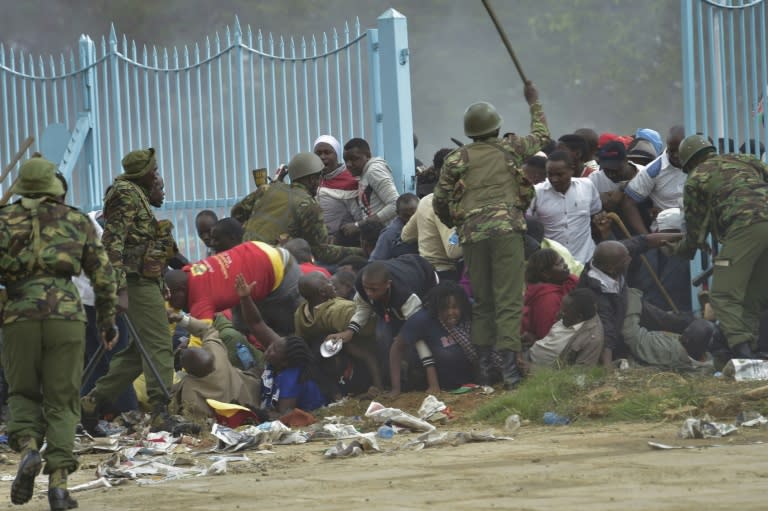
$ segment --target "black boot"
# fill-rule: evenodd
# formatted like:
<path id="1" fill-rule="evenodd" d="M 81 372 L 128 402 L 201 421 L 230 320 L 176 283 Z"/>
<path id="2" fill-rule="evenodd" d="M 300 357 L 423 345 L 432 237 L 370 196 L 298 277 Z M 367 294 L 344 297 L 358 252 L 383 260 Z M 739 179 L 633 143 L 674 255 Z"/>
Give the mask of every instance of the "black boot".
<path id="1" fill-rule="evenodd" d="M 68 490 L 60 488 L 50 488 L 48 491 L 48 497 L 50 509 L 53 511 L 63 511 L 76 508 L 78 507 L 78 502 L 71 497 Z"/>
<path id="2" fill-rule="evenodd" d="M 744 342 L 737 345 L 731 347 L 732 358 L 745 359 L 753 359 L 758 358 L 754 353 L 749 342 Z"/>
<path id="3" fill-rule="evenodd" d="M 517 352 L 509 350 L 501 350 L 499 353 L 502 359 L 502 375 L 504 387 L 506 390 L 510 390 L 517 386 L 517 384 L 522 380 L 522 375 L 517 365 Z"/>
<path id="4" fill-rule="evenodd" d="M 11 500 L 13 504 L 19 505 L 27 503 L 33 495 L 35 478 L 39 474 L 42 467 L 42 459 L 35 442 L 31 440 L 27 440 L 26 447 L 23 447 L 22 455 L 17 472 L 11 488 Z"/>
<path id="5" fill-rule="evenodd" d="M 493 374 L 492 352 L 493 350 L 491 346 L 476 346 L 478 357 L 478 368 L 477 383 L 482 386 L 492 385 L 493 380 L 492 372 Z"/>

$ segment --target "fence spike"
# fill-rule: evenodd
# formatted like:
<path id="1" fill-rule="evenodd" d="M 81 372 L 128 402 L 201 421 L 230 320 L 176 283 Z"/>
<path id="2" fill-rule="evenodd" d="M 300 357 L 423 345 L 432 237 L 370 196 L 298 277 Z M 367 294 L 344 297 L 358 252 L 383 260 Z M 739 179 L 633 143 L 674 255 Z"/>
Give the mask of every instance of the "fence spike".
<path id="1" fill-rule="evenodd" d="M 115 27 L 114 23 L 110 23 L 110 27 L 109 39 L 110 45 L 118 43 L 117 42 L 117 36 Z"/>
<path id="2" fill-rule="evenodd" d="M 101 41 L 102 57 L 107 55 L 108 51 L 107 50 L 107 45 L 105 37 L 102 34 Z"/>
<path id="3" fill-rule="evenodd" d="M 148 61 L 148 52 L 146 44 L 143 45 L 142 55 L 143 63 L 146 65 Z"/>
<path id="4" fill-rule="evenodd" d="M 56 74 L 55 67 L 55 60 L 52 54 L 48 57 L 50 58 L 49 65 L 52 78 L 53 76 L 54 78 Z"/>
<path id="5" fill-rule="evenodd" d="M 163 64 L 165 70 L 169 69 L 169 55 L 167 47 L 163 49 Z"/>
<path id="6" fill-rule="evenodd" d="M 328 51 L 328 40 L 327 33 L 325 32 L 323 32 L 323 36 L 322 40 L 324 53 L 327 53 Z"/>
<path id="7" fill-rule="evenodd" d="M 183 50 L 183 58 L 184 56 L 185 67 L 189 67 L 190 55 L 188 45 L 185 44 Z"/>
<path id="8" fill-rule="evenodd" d="M 312 34 L 311 43 L 311 45 L 313 56 L 317 56 L 317 42 L 316 38 L 314 34 Z"/>
<path id="9" fill-rule="evenodd" d="M 9 56 L 10 64 L 9 66 L 11 70 L 15 70 L 15 51 L 13 47 L 12 46 L 9 50 Z"/>
<path id="10" fill-rule="evenodd" d="M 25 54 L 23 49 L 19 49 L 19 55 L 20 71 L 21 73 L 25 73 Z"/>
<path id="11" fill-rule="evenodd" d="M 253 46 L 253 32 L 250 24 L 248 25 L 247 26 L 247 36 L 248 46 L 251 47 Z"/>
<path id="12" fill-rule="evenodd" d="M 350 39 L 350 30 L 348 21 L 346 21 L 344 22 L 344 26 L 345 42 L 348 43 L 349 43 Z"/>
<path id="13" fill-rule="evenodd" d="M 45 70 L 44 61 L 42 56 L 39 56 L 38 66 L 39 68 L 40 77 L 44 78 L 45 76 Z"/>
<path id="14" fill-rule="evenodd" d="M 359 17 L 356 16 L 355 19 L 355 30 L 356 36 L 360 36 L 361 32 L 361 26 L 360 22 Z"/>
<path id="15" fill-rule="evenodd" d="M 241 27 L 239 20 L 239 16 L 235 15 L 234 31 L 235 37 L 242 36 L 242 32 Z"/>
<path id="16" fill-rule="evenodd" d="M 219 53 L 221 48 L 221 40 L 218 31 L 215 34 L 215 38 L 214 43 L 215 41 L 216 52 Z"/>
<path id="17" fill-rule="evenodd" d="M 206 35 L 206 58 L 210 58 L 211 54 L 211 45 L 209 36 Z"/>
<path id="18" fill-rule="evenodd" d="M 333 31 L 333 37 L 335 48 L 338 48 L 339 46 L 339 37 L 337 29 L 334 26 Z"/>
<path id="19" fill-rule="evenodd" d="M 131 40 L 131 50 L 132 58 L 134 61 L 138 61 L 138 57 L 137 46 L 135 40 Z"/>
<path id="20" fill-rule="evenodd" d="M 4 45 L 1 41 L 0 44 L 0 65 L 4 65 L 5 63 L 5 50 Z"/>
<path id="21" fill-rule="evenodd" d="M 128 55 L 128 43 L 127 38 L 125 34 L 123 34 L 122 39 L 122 43 L 124 57 Z"/>
<path id="22" fill-rule="evenodd" d="M 225 28 L 225 39 L 227 46 L 230 46 L 231 44 L 231 33 L 230 28 L 231 27 L 227 26 Z"/>
<path id="23" fill-rule="evenodd" d="M 157 47 L 154 44 L 152 48 L 152 52 L 153 66 L 155 67 L 159 67 L 159 63 Z"/>
<path id="24" fill-rule="evenodd" d="M 263 34 L 261 29 L 259 29 L 257 35 L 257 40 L 261 49 L 262 46 L 263 44 Z"/>
<path id="25" fill-rule="evenodd" d="M 200 51 L 199 44 L 197 43 L 195 43 L 194 54 L 196 64 L 198 64 L 200 61 Z"/>

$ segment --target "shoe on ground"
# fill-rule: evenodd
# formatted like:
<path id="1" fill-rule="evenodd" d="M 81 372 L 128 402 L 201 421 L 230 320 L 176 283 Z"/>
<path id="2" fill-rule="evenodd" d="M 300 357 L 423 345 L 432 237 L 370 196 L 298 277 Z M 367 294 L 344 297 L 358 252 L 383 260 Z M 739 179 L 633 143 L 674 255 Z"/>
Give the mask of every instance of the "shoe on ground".
<path id="1" fill-rule="evenodd" d="M 35 479 L 40 472 L 42 467 L 42 459 L 38 450 L 30 450 L 21 459 L 16 476 L 12 484 L 11 491 L 11 500 L 13 504 L 20 505 L 27 503 L 33 497 Z"/>
<path id="2" fill-rule="evenodd" d="M 78 502 L 71 497 L 68 490 L 61 488 L 52 488 L 48 490 L 48 498 L 51 511 L 63 511 L 78 508 Z"/>

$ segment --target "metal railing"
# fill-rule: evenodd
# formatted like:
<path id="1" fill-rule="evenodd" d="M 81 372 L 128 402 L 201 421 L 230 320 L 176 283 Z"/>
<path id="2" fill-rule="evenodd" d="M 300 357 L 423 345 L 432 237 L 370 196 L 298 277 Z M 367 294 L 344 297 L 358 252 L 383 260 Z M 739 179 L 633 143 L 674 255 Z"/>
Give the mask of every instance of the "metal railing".
<path id="1" fill-rule="evenodd" d="M 379 18 L 377 29 L 362 30 L 359 20 L 319 36 L 285 37 L 241 27 L 239 21 L 200 44 L 169 48 L 141 45 L 118 34 L 115 28 L 97 44 L 86 34 L 80 37 L 77 59 L 74 52 L 56 57 L 34 57 L 0 46 L 0 161 L 9 161 L 23 139 L 33 134 L 43 155 L 57 162 L 72 186 L 69 202 L 86 211 L 100 208 L 105 189 L 121 171 L 120 159 L 130 150 L 150 146 L 157 149 L 159 167 L 166 183 L 166 203 L 158 215 L 173 220 L 181 250 L 194 259 L 205 253 L 194 231 L 194 212 L 209 208 L 224 217 L 235 202 L 251 191 L 251 169 L 265 167 L 271 171 L 300 151 L 310 151 L 315 137 L 330 133 L 342 142 L 354 137 L 368 138 L 374 153 L 388 158 L 400 190 L 412 189 L 413 163 L 412 127 L 406 19 L 392 8 Z"/>

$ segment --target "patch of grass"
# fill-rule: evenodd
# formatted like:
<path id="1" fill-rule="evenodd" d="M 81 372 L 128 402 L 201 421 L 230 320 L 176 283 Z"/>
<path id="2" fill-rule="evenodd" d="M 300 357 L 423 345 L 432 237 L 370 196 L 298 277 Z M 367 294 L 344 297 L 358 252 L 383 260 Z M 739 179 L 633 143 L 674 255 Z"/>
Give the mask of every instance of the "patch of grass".
<path id="1" fill-rule="evenodd" d="M 608 407 L 606 418 L 614 420 L 656 420 L 664 418 L 664 412 L 687 406 L 699 407 L 707 397 L 700 387 L 692 380 L 679 377 L 669 379 L 656 385 L 645 385 L 626 389 L 624 398 Z"/>
<path id="2" fill-rule="evenodd" d="M 495 398 L 478 408 L 473 416 L 473 420 L 497 423 L 502 423 L 510 414 L 517 413 L 523 418 L 536 422 L 542 422 L 544 412 L 553 411 L 562 415 L 571 416 L 575 408 L 576 396 L 605 377 L 605 371 L 601 368 L 567 368 L 562 370 L 544 369 L 539 369 L 526 378 L 515 391 L 507 393 Z"/>

